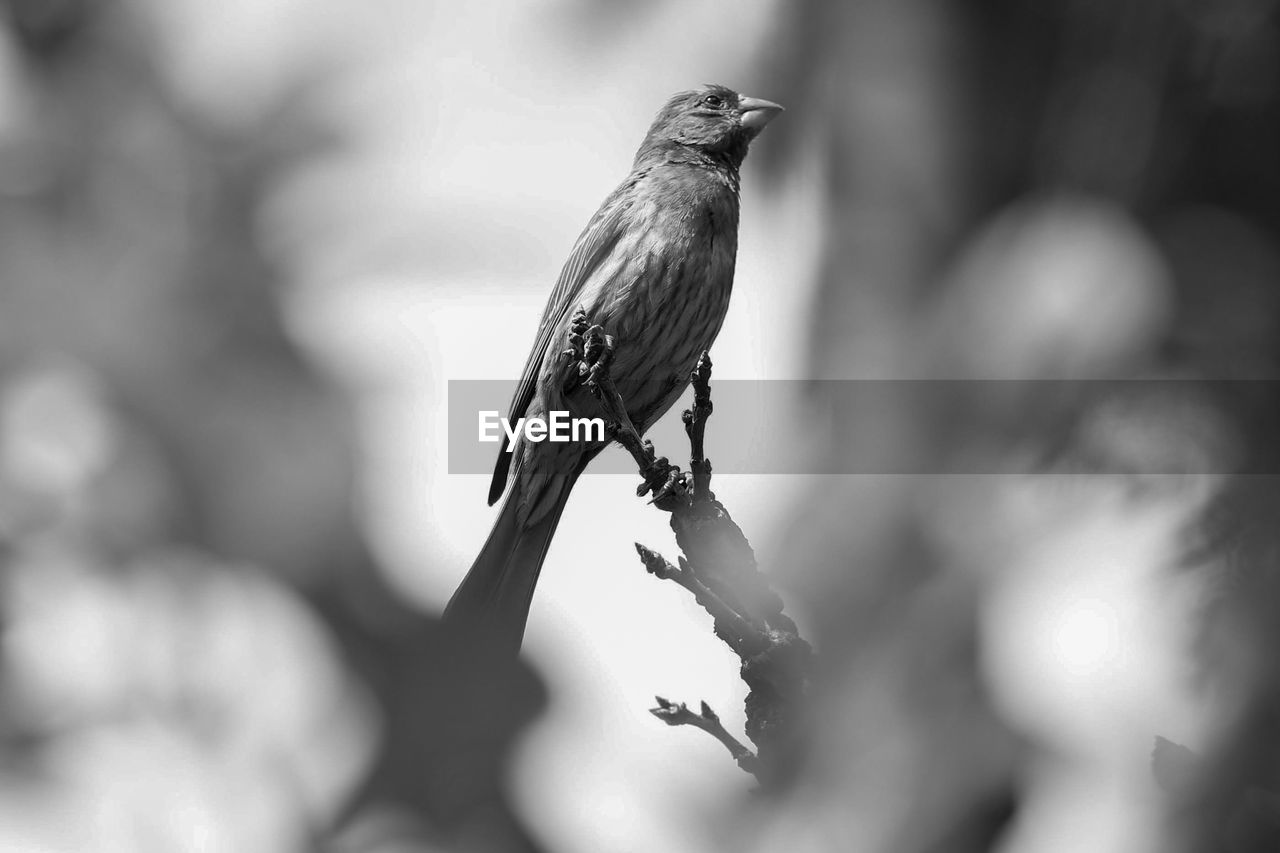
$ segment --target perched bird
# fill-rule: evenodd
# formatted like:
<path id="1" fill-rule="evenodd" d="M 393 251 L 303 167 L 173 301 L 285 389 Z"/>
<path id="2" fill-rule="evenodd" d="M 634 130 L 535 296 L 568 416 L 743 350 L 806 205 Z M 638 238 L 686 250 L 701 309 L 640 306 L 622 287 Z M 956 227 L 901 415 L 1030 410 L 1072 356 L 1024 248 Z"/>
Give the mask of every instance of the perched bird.
<path id="1" fill-rule="evenodd" d="M 741 95 L 718 84 L 674 95 L 658 113 L 636 155 L 630 174 L 605 200 L 578 239 L 549 298 L 507 418 L 543 417 L 554 411 L 568 411 L 572 417 L 599 417 L 599 406 L 585 387 L 565 392 L 563 353 L 574 313 L 579 307 L 615 341 L 610 373 L 633 424 L 641 434 L 674 404 L 687 386 L 697 359 L 714 342 L 726 314 L 734 275 L 739 221 L 739 170 L 752 139 L 783 109 L 777 104 Z M 575 481 L 607 442 L 518 442 L 510 448 L 503 439 L 488 498 L 491 505 L 501 497 L 510 478 L 514 481 L 485 545 L 446 608 L 445 622 L 478 627 L 493 648 L 514 654 L 520 646 L 534 590 L 547 550 Z"/>

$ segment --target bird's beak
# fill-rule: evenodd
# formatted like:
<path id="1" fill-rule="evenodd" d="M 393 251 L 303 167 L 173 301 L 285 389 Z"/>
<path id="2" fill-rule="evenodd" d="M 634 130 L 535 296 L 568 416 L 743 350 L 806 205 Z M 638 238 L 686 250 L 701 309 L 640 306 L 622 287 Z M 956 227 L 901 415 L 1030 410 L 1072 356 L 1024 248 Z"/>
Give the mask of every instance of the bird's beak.
<path id="1" fill-rule="evenodd" d="M 754 133 L 759 133 L 777 114 L 783 111 L 783 107 L 775 103 L 766 100 L 743 96 L 739 99 L 740 125 Z"/>

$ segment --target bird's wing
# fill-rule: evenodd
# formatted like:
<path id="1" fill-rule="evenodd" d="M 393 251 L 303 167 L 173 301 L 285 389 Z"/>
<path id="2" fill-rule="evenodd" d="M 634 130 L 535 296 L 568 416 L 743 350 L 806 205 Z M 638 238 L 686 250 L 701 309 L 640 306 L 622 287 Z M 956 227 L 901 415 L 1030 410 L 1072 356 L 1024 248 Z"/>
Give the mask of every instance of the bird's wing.
<path id="1" fill-rule="evenodd" d="M 605 200 L 579 237 L 561 272 L 544 310 L 536 339 L 509 408 L 508 418 L 512 420 L 523 417 L 533 399 L 544 356 L 552 336 L 572 309 L 586 282 L 622 237 L 624 214 L 629 207 L 625 192 L 639 177 L 634 175 Z M 504 432 L 487 501 L 491 506 L 500 498 L 505 489 L 512 461 L 513 450 Z"/>

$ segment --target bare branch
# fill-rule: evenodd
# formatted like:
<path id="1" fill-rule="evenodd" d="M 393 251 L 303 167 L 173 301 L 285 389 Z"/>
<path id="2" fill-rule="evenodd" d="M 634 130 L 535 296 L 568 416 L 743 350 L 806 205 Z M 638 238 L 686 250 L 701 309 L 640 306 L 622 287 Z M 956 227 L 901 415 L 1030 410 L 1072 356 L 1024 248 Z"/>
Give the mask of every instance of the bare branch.
<path id="1" fill-rule="evenodd" d="M 660 554 L 636 542 L 636 550 L 648 571 L 661 579 L 672 580 L 692 593 L 697 601 L 715 620 L 715 633 L 741 656 L 757 654 L 768 647 L 767 626 L 752 623 L 750 619 L 736 611 L 698 579 L 694 573 L 688 570 L 688 563 L 681 557 L 681 567 L 674 566 Z"/>
<path id="2" fill-rule="evenodd" d="M 711 359 L 704 352 L 691 376 L 695 403 L 682 414 L 691 449 L 691 487 L 658 507 L 671 513 L 670 523 L 683 554 L 677 567 L 655 552 L 637 543 L 637 550 L 648 571 L 661 579 L 670 580 L 689 591 L 714 620 L 714 631 L 742 660 L 741 676 L 750 689 L 746 702 L 747 732 L 758 751 L 751 770 L 766 785 L 777 783 L 789 775 L 807 729 L 804 719 L 809 673 L 812 667 L 812 648 L 799 635 L 795 624 L 783 611 L 783 602 L 759 570 L 749 542 L 710 488 L 711 466 L 704 453 L 705 426 L 713 410 L 710 391 Z"/>
<path id="3" fill-rule="evenodd" d="M 574 316 L 562 362 L 566 392 L 583 384 L 599 400 L 610 422 L 609 434 L 633 455 L 643 481 L 636 495 L 652 494 L 651 503 L 670 514 L 670 524 L 683 555 L 676 566 L 656 552 L 636 543 L 637 552 L 649 572 L 686 588 L 713 618 L 714 631 L 742 660 L 741 675 L 750 690 L 746 700 L 747 734 L 758 749 L 754 754 L 725 731 L 717 716 L 703 703 L 701 715 L 660 698 L 653 714 L 671 725 L 695 725 L 722 741 L 740 764 L 768 787 L 789 776 L 807 729 L 803 717 L 813 650 L 799 635 L 794 622 L 783 613 L 783 602 L 758 569 L 750 543 L 711 490 L 711 465 L 705 454 L 705 427 L 713 409 L 710 391 L 712 364 L 709 354 L 703 351 L 690 377 L 694 392 L 693 406 L 682 417 L 691 446 L 690 475 L 656 454 L 652 444 L 641 437 L 609 373 L 615 342 L 598 326 L 592 326 L 581 307 Z"/>
<path id="4" fill-rule="evenodd" d="M 689 709 L 685 703 L 673 703 L 660 696 L 655 696 L 658 707 L 650 709 L 650 713 L 670 726 L 688 725 L 703 730 L 717 739 L 727 748 L 740 767 L 747 772 L 758 776 L 759 761 L 756 755 L 748 748 L 726 731 L 719 718 L 705 701 L 701 702 L 701 713 L 695 713 Z"/>
<path id="5" fill-rule="evenodd" d="M 711 464 L 705 457 L 704 444 L 706 422 L 714 410 L 710 394 L 710 380 L 713 365 L 708 352 L 703 352 L 692 374 L 692 385 L 694 389 L 694 406 L 681 414 L 690 443 L 693 501 L 705 501 L 715 499 L 710 490 Z"/>

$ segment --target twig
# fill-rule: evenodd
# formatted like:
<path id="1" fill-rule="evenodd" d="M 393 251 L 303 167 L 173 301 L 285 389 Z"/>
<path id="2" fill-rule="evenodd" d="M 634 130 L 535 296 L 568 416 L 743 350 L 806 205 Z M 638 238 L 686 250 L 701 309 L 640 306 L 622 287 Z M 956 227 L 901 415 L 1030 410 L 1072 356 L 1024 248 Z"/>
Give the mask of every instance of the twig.
<path id="1" fill-rule="evenodd" d="M 658 707 L 649 709 L 650 713 L 670 726 L 688 725 L 703 730 L 717 739 L 725 746 L 742 769 L 753 774 L 758 774 L 759 759 L 752 751 L 727 732 L 719 718 L 705 701 L 701 701 L 701 713 L 695 713 L 689 709 L 685 703 L 673 703 L 661 696 L 655 696 Z"/>
<path id="2" fill-rule="evenodd" d="M 752 623 L 749 619 L 736 611 L 698 579 L 693 572 L 689 571 L 687 562 L 681 557 L 681 567 L 674 566 L 660 554 L 639 543 L 635 543 L 636 550 L 648 571 L 661 579 L 672 580 L 691 592 L 697 601 L 714 618 L 716 634 L 741 656 L 758 654 L 768 646 L 769 640 L 767 626 Z"/>

